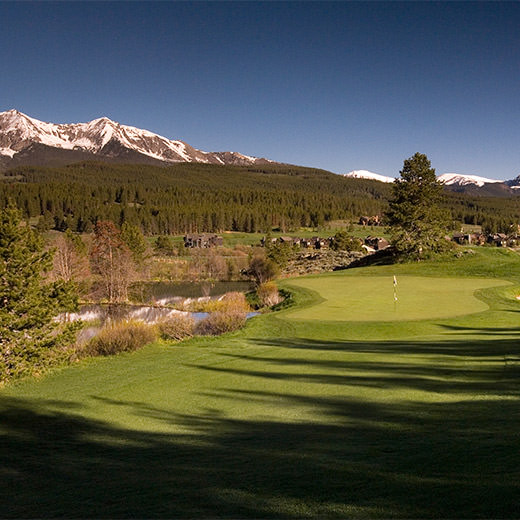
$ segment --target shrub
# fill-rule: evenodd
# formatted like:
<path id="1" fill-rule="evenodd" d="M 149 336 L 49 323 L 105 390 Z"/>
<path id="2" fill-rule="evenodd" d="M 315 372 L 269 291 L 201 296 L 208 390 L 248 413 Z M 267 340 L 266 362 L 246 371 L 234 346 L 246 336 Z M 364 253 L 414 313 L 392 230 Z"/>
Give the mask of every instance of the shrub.
<path id="1" fill-rule="evenodd" d="M 235 310 L 228 310 L 226 311 L 219 311 L 212 313 L 206 318 L 198 322 L 195 327 L 195 333 L 201 335 L 217 335 L 237 330 L 243 327 L 247 319 L 247 315 L 245 311 Z"/>
<path id="2" fill-rule="evenodd" d="M 340 231 L 335 234 L 331 243 L 331 249 L 338 251 L 357 251 L 361 250 L 362 243 L 360 239 L 349 235 L 344 231 Z"/>
<path id="3" fill-rule="evenodd" d="M 124 322 L 111 323 L 104 327 L 95 338 L 86 345 L 84 354 L 94 356 L 105 356 L 117 354 L 121 352 L 125 352 L 134 351 L 155 340 L 156 338 L 156 328 L 143 322 L 131 321 L 122 321 Z"/>
<path id="4" fill-rule="evenodd" d="M 266 306 L 270 307 L 275 305 L 281 302 L 282 298 L 279 293 L 278 288 L 274 282 L 264 282 L 258 287 L 257 292 L 259 301 L 262 306 Z"/>
<path id="5" fill-rule="evenodd" d="M 174 255 L 174 247 L 171 238 L 168 236 L 161 235 L 156 238 L 154 245 L 154 251 L 158 254 L 170 256 Z"/>
<path id="6" fill-rule="evenodd" d="M 248 268 L 246 274 L 251 278 L 258 284 L 271 280 L 277 276 L 279 272 L 279 268 L 277 264 L 271 259 L 260 256 L 254 256 L 251 260 Z"/>
<path id="7" fill-rule="evenodd" d="M 195 324 L 194 319 L 189 315 L 179 314 L 160 321 L 157 325 L 160 335 L 163 339 L 179 341 L 186 338 L 193 336 Z"/>
<path id="8" fill-rule="evenodd" d="M 219 310 L 224 312 L 231 311 L 239 311 L 248 312 L 250 311 L 250 307 L 247 301 L 245 294 L 241 292 L 228 292 L 219 300 L 220 306 Z"/>
<path id="9" fill-rule="evenodd" d="M 218 300 L 214 299 L 199 299 L 181 304 L 175 307 L 179 310 L 194 312 L 208 312 L 210 313 L 220 311 L 225 312 L 229 310 L 239 310 L 247 312 L 251 310 L 245 295 L 240 292 L 229 292 L 222 296 Z"/>

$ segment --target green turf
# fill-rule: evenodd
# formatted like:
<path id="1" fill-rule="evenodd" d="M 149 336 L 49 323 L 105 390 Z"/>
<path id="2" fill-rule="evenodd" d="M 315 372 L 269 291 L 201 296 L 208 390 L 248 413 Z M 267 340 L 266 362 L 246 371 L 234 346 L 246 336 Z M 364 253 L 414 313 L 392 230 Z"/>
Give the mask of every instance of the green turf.
<path id="1" fill-rule="evenodd" d="M 318 305 L 296 310 L 288 314 L 290 319 L 328 321 L 396 321 L 444 318 L 484 311 L 488 308 L 487 304 L 475 297 L 475 291 L 499 285 L 496 279 L 462 279 L 406 276 L 398 277 L 395 285 L 393 276 L 376 276 L 369 278 L 359 276 L 321 277 L 304 278 L 293 281 L 292 285 L 316 291 L 323 300 Z"/>
<path id="2" fill-rule="evenodd" d="M 293 309 L 254 318 L 243 331 L 219 338 L 196 339 L 179 345 L 155 344 L 133 354 L 85 361 L 37 380 L 24 381 L 0 391 L 0 517 L 162 517 L 303 518 L 307 517 L 400 518 L 517 518 L 520 508 L 520 304 L 514 297 L 520 293 L 520 259 L 515 253 L 489 249 L 442 262 L 361 269 L 322 276 L 323 285 L 356 278 L 386 277 L 390 275 L 458 279 L 469 273 L 486 285 L 494 277 L 494 287 L 477 291 L 487 310 L 451 318 L 385 322 L 295 320 Z M 321 301 L 315 292 L 288 281 L 300 310 L 318 309 Z M 499 288 L 501 280 L 513 283 Z"/>

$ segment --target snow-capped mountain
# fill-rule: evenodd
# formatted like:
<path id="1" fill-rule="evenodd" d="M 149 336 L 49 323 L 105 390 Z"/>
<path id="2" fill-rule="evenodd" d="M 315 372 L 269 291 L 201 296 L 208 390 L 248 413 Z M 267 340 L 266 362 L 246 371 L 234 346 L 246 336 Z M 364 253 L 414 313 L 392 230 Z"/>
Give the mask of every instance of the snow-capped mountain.
<path id="1" fill-rule="evenodd" d="M 268 160 L 249 156 L 234 152 L 204 152 L 178 140 L 171 140 L 146 130 L 120 124 L 104 117 L 86 123 L 68 124 L 56 124 L 43 122 L 28 116 L 15 109 L 0 113 L 0 162 L 4 164 L 17 163 L 16 159 L 51 153 L 55 156 L 57 151 L 70 152 L 60 157 L 101 157 L 111 159 L 125 159 L 140 162 L 159 162 L 163 163 L 194 162 L 217 164 L 233 164 L 246 165 L 273 162 Z"/>
<path id="2" fill-rule="evenodd" d="M 392 183 L 396 180 L 394 178 L 385 176 L 365 170 L 355 170 L 343 175 L 345 177 L 350 178 L 354 178 L 374 180 L 387 183 Z"/>
<path id="3" fill-rule="evenodd" d="M 453 173 L 446 173 L 439 176 L 438 179 L 440 182 L 447 186 L 462 186 L 475 185 L 481 188 L 484 184 L 499 183 L 505 183 L 501 180 L 491 179 L 473 175 L 465 175 Z"/>
<path id="4" fill-rule="evenodd" d="M 438 180 L 444 185 L 447 190 L 462 193 L 470 193 L 473 195 L 497 197 L 505 197 L 515 195 L 520 195 L 520 174 L 517 178 L 510 181 L 504 181 L 495 179 L 491 179 L 474 175 L 465 175 L 453 173 L 446 173 L 439 176 Z M 389 183 L 395 182 L 394 178 L 381 175 L 365 170 L 355 170 L 343 175 L 348 178 L 369 179 Z"/>
<path id="5" fill-rule="evenodd" d="M 511 188 L 511 189 L 518 190 L 520 189 L 520 175 L 517 176 L 517 177 L 511 180 L 505 181 L 505 184 Z"/>

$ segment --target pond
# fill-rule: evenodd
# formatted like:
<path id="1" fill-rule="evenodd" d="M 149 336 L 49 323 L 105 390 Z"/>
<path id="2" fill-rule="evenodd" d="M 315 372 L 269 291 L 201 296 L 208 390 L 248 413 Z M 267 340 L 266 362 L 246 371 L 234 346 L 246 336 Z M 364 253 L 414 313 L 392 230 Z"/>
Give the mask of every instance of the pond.
<path id="1" fill-rule="evenodd" d="M 170 305 L 187 303 L 191 301 L 215 299 L 229 292 L 247 292 L 253 288 L 252 282 L 236 282 L 195 283 L 185 282 L 155 282 L 134 284 L 130 290 L 131 299 L 136 304 L 90 304 L 82 305 L 77 313 L 70 313 L 58 317 L 58 319 L 70 321 L 81 320 L 85 322 L 95 322 L 101 326 L 108 321 L 137 320 L 152 324 L 170 317 L 182 315 L 190 315 L 197 321 L 203 319 L 209 315 L 205 312 L 189 312 L 173 309 Z M 259 313 L 248 313 L 248 318 Z"/>
<path id="2" fill-rule="evenodd" d="M 212 297 L 217 297 L 229 292 L 247 292 L 253 289 L 254 285 L 248 281 L 233 281 L 229 282 L 141 282 L 132 285 L 130 289 L 130 299 L 138 303 L 164 305 L 178 302 L 188 298 Z"/>
<path id="3" fill-rule="evenodd" d="M 65 316 L 61 314 L 60 318 L 69 321 L 74 321 L 81 320 L 85 322 L 97 322 L 101 325 L 108 321 L 137 320 L 152 324 L 164 319 L 176 316 L 189 315 L 198 321 L 207 317 L 210 314 L 206 312 L 192 312 L 182 311 L 167 307 L 157 307 L 141 305 L 111 304 L 113 305 L 91 304 L 81 306 L 77 313 L 69 313 Z M 251 312 L 247 314 L 247 318 L 260 314 L 256 312 Z"/>

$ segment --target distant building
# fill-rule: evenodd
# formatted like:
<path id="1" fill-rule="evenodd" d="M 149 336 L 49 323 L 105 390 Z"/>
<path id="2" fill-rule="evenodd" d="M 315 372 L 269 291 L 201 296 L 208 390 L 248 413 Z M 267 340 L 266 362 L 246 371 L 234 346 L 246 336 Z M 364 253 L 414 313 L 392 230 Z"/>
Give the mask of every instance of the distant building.
<path id="1" fill-rule="evenodd" d="M 496 234 L 492 234 L 488 235 L 487 242 L 498 247 L 506 247 L 507 245 L 507 235 L 506 235 L 502 233 L 494 233 Z"/>
<path id="2" fill-rule="evenodd" d="M 188 234 L 184 236 L 184 246 L 188 248 L 207 248 L 221 246 L 223 245 L 223 238 L 215 234 L 205 234 Z"/>
<path id="3" fill-rule="evenodd" d="M 276 243 L 285 244 L 296 247 L 301 248 L 324 249 L 329 247 L 332 239 L 330 238 L 322 238 L 317 236 L 310 238 L 303 238 L 297 237 L 283 236 L 278 238 L 271 238 L 270 242 L 274 244 Z M 265 237 L 261 239 L 261 245 L 264 246 L 266 245 L 266 239 Z"/>
<path id="4" fill-rule="evenodd" d="M 390 243 L 385 238 L 368 236 L 365 240 L 365 245 L 372 249 L 376 251 L 385 249 L 389 247 Z"/>
<path id="5" fill-rule="evenodd" d="M 361 216 L 359 220 L 359 224 L 364 226 L 368 225 L 369 226 L 379 226 L 381 223 L 380 217 L 377 215 L 373 215 L 375 216 Z"/>

